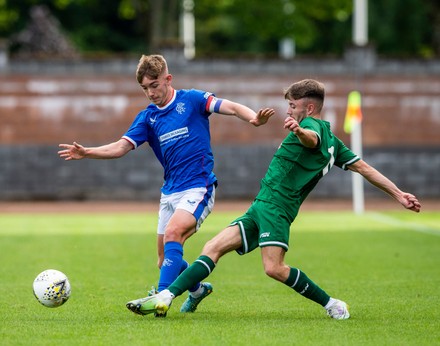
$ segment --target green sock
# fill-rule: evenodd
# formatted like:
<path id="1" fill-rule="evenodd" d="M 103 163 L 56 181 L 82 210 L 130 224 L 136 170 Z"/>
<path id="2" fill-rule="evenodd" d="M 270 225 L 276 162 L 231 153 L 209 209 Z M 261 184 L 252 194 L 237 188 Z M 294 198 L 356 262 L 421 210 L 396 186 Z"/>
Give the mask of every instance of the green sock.
<path id="1" fill-rule="evenodd" d="M 189 289 L 193 287 L 211 274 L 215 267 L 215 263 L 207 256 L 200 256 L 194 263 L 181 273 L 178 277 L 168 288 L 169 291 L 177 297 Z"/>
<path id="2" fill-rule="evenodd" d="M 323 290 L 311 280 L 309 279 L 305 273 L 296 268 L 291 268 L 290 273 L 288 279 L 284 283 L 288 286 L 292 288 L 297 292 L 303 296 L 323 306 L 327 304 L 331 297 Z"/>

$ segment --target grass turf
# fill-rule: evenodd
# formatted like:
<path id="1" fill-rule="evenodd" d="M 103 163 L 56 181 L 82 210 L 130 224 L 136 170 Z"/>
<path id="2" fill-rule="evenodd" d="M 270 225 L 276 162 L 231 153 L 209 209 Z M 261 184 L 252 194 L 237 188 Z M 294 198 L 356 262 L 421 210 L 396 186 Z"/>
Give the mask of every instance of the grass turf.
<path id="1" fill-rule="evenodd" d="M 5 345 L 40 345 L 50 343 L 66 345 L 255 345 L 432 345 L 440 343 L 439 313 L 440 295 L 440 213 L 430 212 L 417 214 L 403 212 L 367 213 L 360 217 L 348 212 L 303 212 L 292 226 L 290 250 L 286 255 L 286 263 L 301 269 L 331 295 L 350 303 L 352 318 L 346 321 L 336 321 L 327 317 L 323 308 L 305 299 L 287 287 L 270 279 L 263 273 L 259 251 L 241 257 L 233 252 L 223 258 L 209 279 L 214 286 L 214 293 L 202 303 L 195 314 L 180 314 L 179 309 L 186 295 L 176 298 L 166 319 L 134 315 L 125 308 L 126 301 L 146 295 L 147 288 L 157 282 L 159 272 L 156 266 L 156 214 L 71 214 L 65 215 L 43 214 L 0 214 L 0 321 L 0 344 Z M 38 273 L 51 267 L 68 274 L 72 287 L 72 297 L 63 307 L 52 309 L 41 306 L 32 295 L 32 282 Z M 189 239 L 185 247 L 185 258 L 191 262 L 197 257 L 204 243 L 235 217 L 237 213 L 214 212 L 207 220 L 198 234 Z"/>

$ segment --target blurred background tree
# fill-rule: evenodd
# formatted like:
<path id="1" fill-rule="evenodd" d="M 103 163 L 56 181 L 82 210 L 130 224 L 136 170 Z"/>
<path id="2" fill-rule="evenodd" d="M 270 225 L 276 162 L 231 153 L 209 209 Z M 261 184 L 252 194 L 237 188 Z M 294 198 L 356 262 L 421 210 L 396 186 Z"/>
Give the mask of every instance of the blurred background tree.
<path id="1" fill-rule="evenodd" d="M 196 57 L 274 57 L 278 56 L 279 42 L 286 38 L 293 41 L 297 55 L 329 55 L 340 56 L 351 42 L 353 0 L 271 0 L 218 0 L 214 2 L 209 0 L 195 0 L 194 12 L 196 21 Z M 30 8 L 35 5 L 45 5 L 59 21 L 65 33 L 83 55 L 146 53 L 156 52 L 163 45 L 179 45 L 179 21 L 183 0 L 0 0 L 0 37 L 8 38 L 24 29 L 29 21 Z M 378 55 L 398 57 L 432 57 L 440 55 L 440 2 L 436 0 L 385 0 L 381 1 L 369 1 L 369 40 L 376 47 Z"/>

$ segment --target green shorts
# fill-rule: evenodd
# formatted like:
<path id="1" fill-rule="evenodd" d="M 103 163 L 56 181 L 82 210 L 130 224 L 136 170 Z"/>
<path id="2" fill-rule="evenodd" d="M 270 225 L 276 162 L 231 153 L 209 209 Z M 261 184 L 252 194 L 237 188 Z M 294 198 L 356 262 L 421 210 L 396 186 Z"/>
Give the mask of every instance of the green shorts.
<path id="1" fill-rule="evenodd" d="M 289 247 L 290 227 L 293 220 L 279 207 L 263 201 L 255 200 L 246 213 L 232 222 L 231 225 L 239 225 L 242 242 L 242 247 L 236 250 L 238 254 L 242 255 L 250 252 L 258 247 L 273 246 L 281 247 L 288 251 Z"/>

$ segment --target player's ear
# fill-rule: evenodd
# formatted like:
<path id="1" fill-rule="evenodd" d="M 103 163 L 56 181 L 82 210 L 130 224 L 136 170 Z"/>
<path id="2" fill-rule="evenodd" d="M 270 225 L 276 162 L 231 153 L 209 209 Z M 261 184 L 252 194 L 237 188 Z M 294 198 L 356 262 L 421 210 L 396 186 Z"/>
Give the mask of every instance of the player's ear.
<path id="1" fill-rule="evenodd" d="M 306 110 L 307 114 L 307 115 L 311 115 L 314 114 L 315 109 L 315 105 L 313 103 L 309 103 L 307 106 Z"/>

